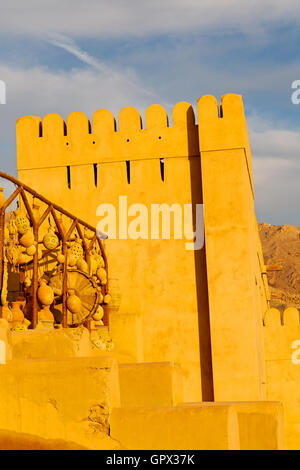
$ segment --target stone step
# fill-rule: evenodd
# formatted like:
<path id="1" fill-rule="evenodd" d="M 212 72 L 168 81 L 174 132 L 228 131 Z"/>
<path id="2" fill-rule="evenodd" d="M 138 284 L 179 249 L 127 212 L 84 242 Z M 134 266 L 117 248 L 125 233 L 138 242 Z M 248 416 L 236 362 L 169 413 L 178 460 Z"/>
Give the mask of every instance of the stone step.
<path id="1" fill-rule="evenodd" d="M 121 406 L 127 407 L 134 406 L 173 406 L 182 401 L 182 375 L 180 366 L 171 362 L 154 362 L 152 363 L 141 363 L 119 364 L 119 374 L 120 386 Z"/>

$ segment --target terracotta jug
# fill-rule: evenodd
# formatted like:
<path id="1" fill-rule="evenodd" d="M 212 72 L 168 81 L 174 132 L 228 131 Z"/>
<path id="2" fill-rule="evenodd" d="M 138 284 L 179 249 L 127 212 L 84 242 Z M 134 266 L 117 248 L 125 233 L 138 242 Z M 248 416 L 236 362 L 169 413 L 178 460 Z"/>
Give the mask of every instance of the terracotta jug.
<path id="1" fill-rule="evenodd" d="M 80 312 L 81 310 L 81 301 L 79 297 L 75 295 L 75 291 L 73 289 L 69 289 L 68 291 L 67 306 L 68 310 L 72 313 L 75 314 Z"/>
<path id="2" fill-rule="evenodd" d="M 21 308 L 19 300 L 14 302 L 12 302 L 11 315 L 12 313 L 12 322 L 14 326 L 17 324 L 23 323 L 24 317 L 24 315 Z"/>
<path id="3" fill-rule="evenodd" d="M 4 318 L 9 322 L 11 322 L 13 318 L 13 316 L 11 310 L 8 305 L 8 301 L 7 303 L 6 301 L 2 307 L 2 318 Z"/>
<path id="4" fill-rule="evenodd" d="M 43 306 L 51 305 L 54 299 L 54 295 L 53 290 L 50 286 L 48 286 L 45 279 L 41 279 L 40 282 L 40 286 L 38 289 L 37 293 L 38 299 Z"/>

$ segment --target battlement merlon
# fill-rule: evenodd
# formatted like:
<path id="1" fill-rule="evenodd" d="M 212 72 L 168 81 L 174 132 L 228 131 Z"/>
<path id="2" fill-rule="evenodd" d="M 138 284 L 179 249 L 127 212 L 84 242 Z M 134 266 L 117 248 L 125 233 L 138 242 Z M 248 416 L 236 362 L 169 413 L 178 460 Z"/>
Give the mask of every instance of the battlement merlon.
<path id="1" fill-rule="evenodd" d="M 108 110 L 102 109 L 96 111 L 91 124 L 86 116 L 78 111 L 72 112 L 65 123 L 61 116 L 55 113 L 47 114 L 42 121 L 40 117 L 26 116 L 17 120 L 17 148 L 18 170 L 24 170 L 119 161 L 161 158 L 171 158 L 199 155 L 199 141 L 201 152 L 239 148 L 244 148 L 252 187 L 252 171 L 249 142 L 241 95 L 227 94 L 221 99 L 220 112 L 216 98 L 210 95 L 205 95 L 198 100 L 198 127 L 195 123 L 194 111 L 190 103 L 182 102 L 175 104 L 172 114 L 173 125 L 169 127 L 167 113 L 161 105 L 155 104 L 146 109 L 146 125 L 143 129 L 140 113 L 134 107 L 124 107 L 119 114 L 119 130 L 116 130 L 116 122 L 113 115 Z"/>

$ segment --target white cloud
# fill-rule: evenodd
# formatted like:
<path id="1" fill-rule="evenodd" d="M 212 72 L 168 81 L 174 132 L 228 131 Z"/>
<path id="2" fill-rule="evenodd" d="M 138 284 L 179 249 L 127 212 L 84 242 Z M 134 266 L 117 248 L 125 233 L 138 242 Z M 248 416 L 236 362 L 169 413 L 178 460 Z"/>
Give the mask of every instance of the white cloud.
<path id="1" fill-rule="evenodd" d="M 235 30 L 240 30 L 249 33 L 256 33 L 274 21 L 282 23 L 289 21 L 300 23 L 300 5 L 298 0 L 259 0 L 244 1 L 236 0 L 113 0 L 90 0 L 86 2 L 79 0 L 26 0 L 11 0 L 1 7 L 0 28 L 1 33 L 25 34 L 42 34 L 46 32 L 52 32 L 66 34 L 75 37 L 81 36 L 98 37 L 129 36 L 133 35 L 142 36 L 152 34 L 170 33 L 186 31 L 194 31 L 207 28 Z"/>

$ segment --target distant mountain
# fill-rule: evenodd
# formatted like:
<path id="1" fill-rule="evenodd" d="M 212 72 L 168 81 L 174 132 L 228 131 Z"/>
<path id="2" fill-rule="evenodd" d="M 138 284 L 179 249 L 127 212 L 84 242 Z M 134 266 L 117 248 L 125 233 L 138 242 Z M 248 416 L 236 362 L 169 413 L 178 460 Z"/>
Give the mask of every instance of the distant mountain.
<path id="1" fill-rule="evenodd" d="M 300 228 L 289 225 L 276 226 L 265 223 L 258 224 L 260 237 L 262 242 L 264 257 L 266 265 L 283 265 L 282 271 L 268 273 L 268 278 L 271 294 L 281 295 L 281 299 L 272 299 L 271 306 L 281 309 L 291 306 L 300 308 Z"/>

